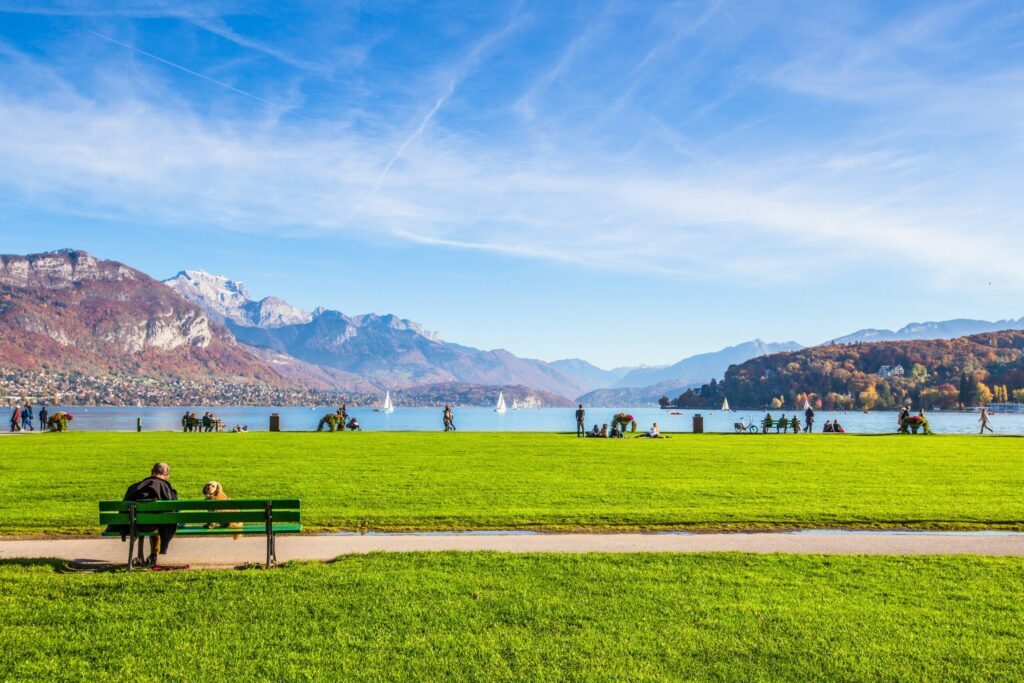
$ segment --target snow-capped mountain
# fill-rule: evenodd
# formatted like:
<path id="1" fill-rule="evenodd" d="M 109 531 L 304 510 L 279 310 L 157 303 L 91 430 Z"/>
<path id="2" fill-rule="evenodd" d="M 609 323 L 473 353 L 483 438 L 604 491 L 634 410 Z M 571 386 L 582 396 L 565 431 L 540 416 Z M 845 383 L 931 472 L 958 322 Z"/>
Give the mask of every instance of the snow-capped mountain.
<path id="1" fill-rule="evenodd" d="M 576 379 L 542 361 L 520 358 L 504 350 L 486 351 L 443 341 L 440 336 L 417 323 L 394 315 L 369 314 L 349 316 L 339 311 L 319 307 L 310 314 L 273 296 L 254 302 L 243 285 L 229 278 L 198 271 L 183 271 L 164 282 L 187 300 L 204 308 L 211 316 L 223 320 L 239 342 L 280 357 L 287 356 L 332 372 L 360 378 L 379 387 L 399 388 L 442 382 L 496 385 L 523 385 L 569 397 L 582 393 L 583 387 Z"/>
<path id="2" fill-rule="evenodd" d="M 314 317 L 310 313 L 272 296 L 256 301 L 252 300 L 244 284 L 221 275 L 215 275 L 199 270 L 184 270 L 164 282 L 186 300 L 201 306 L 212 315 L 222 320 L 249 327 L 272 328 L 308 322 Z"/>

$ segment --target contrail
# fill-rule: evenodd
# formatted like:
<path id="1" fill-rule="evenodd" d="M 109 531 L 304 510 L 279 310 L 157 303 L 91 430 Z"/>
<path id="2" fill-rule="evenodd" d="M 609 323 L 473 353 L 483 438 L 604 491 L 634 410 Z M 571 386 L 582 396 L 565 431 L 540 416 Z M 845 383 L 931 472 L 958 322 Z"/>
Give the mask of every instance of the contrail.
<path id="1" fill-rule="evenodd" d="M 420 137 L 436 114 L 452 96 L 459 83 L 478 62 L 482 53 L 516 29 L 519 23 L 518 18 L 521 2 L 514 9 L 512 20 L 501 30 L 486 36 L 475 45 L 448 85 L 447 91 L 438 99 L 433 107 L 423 118 L 415 130 L 400 144 L 383 169 L 376 182 L 363 198 L 353 209 L 345 223 L 350 222 L 366 203 L 370 201 L 383 185 L 391 169 L 403 156 L 406 150 L 416 139 Z"/>
<path id="2" fill-rule="evenodd" d="M 113 38 L 88 29 L 87 32 L 112 43 L 128 49 L 162 63 L 179 70 L 202 79 L 226 89 L 271 107 L 275 105 L 269 101 L 220 81 L 155 55 L 142 50 L 132 45 L 121 42 Z"/>

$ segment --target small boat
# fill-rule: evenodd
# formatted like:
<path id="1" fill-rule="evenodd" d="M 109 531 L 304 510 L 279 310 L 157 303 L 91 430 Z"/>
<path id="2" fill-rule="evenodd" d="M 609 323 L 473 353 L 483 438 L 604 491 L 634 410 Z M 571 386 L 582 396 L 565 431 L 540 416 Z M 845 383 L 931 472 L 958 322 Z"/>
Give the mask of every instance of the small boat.
<path id="1" fill-rule="evenodd" d="M 381 411 L 386 414 L 390 414 L 394 412 L 394 407 L 390 396 L 390 392 L 387 391 Z"/>
<path id="2" fill-rule="evenodd" d="M 721 410 L 725 412 L 729 412 L 731 409 L 728 402 L 727 398 L 725 398 L 723 402 L 723 404 Z"/>
<path id="3" fill-rule="evenodd" d="M 517 411 L 521 408 L 520 407 L 516 399 L 514 397 L 512 405 L 512 409 L 513 411 Z"/>
<path id="4" fill-rule="evenodd" d="M 499 392 L 498 400 L 496 406 L 494 410 L 497 413 L 501 414 L 505 413 L 507 409 L 503 395 L 503 392 Z"/>

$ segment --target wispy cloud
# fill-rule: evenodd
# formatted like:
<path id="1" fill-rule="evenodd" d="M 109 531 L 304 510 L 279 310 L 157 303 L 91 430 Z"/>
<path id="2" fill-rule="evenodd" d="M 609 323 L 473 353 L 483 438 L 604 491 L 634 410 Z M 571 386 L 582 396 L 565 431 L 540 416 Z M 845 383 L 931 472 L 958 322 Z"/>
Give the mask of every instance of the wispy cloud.
<path id="1" fill-rule="evenodd" d="M 513 52 L 528 21 L 543 21 L 536 8 L 498 24 L 401 83 L 401 96 L 370 110 L 354 86 L 337 96 L 337 114 L 282 122 L 267 111 L 274 103 L 228 80 L 214 79 L 176 61 L 96 31 L 96 35 L 152 62 L 218 85 L 226 97 L 243 96 L 259 105 L 249 110 L 194 102 L 146 67 L 125 74 L 110 61 L 97 63 L 93 81 L 83 88 L 74 75 L 10 47 L 0 53 L 0 187 L 56 209 L 104 214 L 118 220 L 303 235 L 355 233 L 438 247 L 469 250 L 689 281 L 737 281 L 770 286 L 856 278 L 866 268 L 913 274 L 936 288 L 995 278 L 1024 290 L 1017 274 L 1023 250 L 1015 170 L 1022 140 L 1024 64 L 981 62 L 943 77 L 912 57 L 950 36 L 959 15 L 915 14 L 871 33 L 841 24 L 822 42 L 812 16 L 804 28 L 771 28 L 787 48 L 746 55 L 746 44 L 714 43 L 696 63 L 690 38 L 715 31 L 719 20 L 745 38 L 766 30 L 762 16 L 739 18 L 712 4 L 705 12 L 623 53 L 606 22 L 631 20 L 632 31 L 650 30 L 650 16 L 600 17 L 547 58 L 523 59 L 534 66 L 528 73 L 490 72 Z M 549 101 L 563 116 L 529 118 L 546 90 L 558 81 L 572 102 Z M 269 52 L 216 23 L 207 23 L 240 47 Z M 955 38 L 974 51 L 996 27 Z M 726 53 L 734 62 L 727 71 L 705 71 Z M 715 118 L 697 114 L 714 101 Z"/>

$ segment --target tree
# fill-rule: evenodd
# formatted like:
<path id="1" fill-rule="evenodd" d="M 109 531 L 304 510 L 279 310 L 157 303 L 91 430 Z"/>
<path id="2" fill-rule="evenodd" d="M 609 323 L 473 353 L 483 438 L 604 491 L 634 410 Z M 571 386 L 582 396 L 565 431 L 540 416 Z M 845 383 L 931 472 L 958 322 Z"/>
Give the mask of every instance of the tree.
<path id="1" fill-rule="evenodd" d="M 978 404 L 983 406 L 992 403 L 993 399 L 993 395 L 988 386 L 981 382 L 977 382 L 977 398 Z"/>
<path id="2" fill-rule="evenodd" d="M 859 398 L 861 406 L 866 409 L 869 410 L 873 409 L 879 402 L 879 395 L 874 384 L 873 384 L 859 394 Z"/>
<path id="3" fill-rule="evenodd" d="M 663 396 L 658 399 L 659 406 L 662 408 L 667 408 L 670 404 L 670 400 L 667 396 Z"/>

